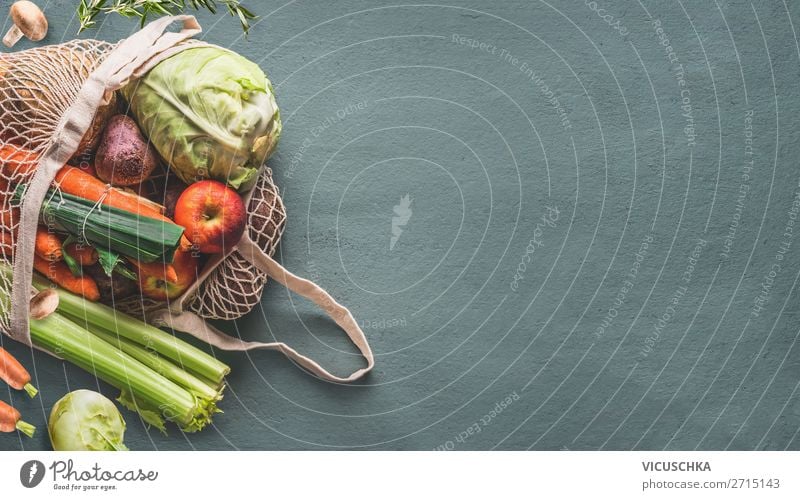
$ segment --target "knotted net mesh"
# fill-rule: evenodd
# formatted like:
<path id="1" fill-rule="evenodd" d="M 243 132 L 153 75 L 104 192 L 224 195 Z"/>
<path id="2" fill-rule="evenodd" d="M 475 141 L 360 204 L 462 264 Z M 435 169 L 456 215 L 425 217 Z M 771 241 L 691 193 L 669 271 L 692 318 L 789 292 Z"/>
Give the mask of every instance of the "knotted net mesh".
<path id="1" fill-rule="evenodd" d="M 0 259 L 5 262 L 0 277 L 0 330 L 9 333 L 9 309 L 12 286 L 10 270 L 14 260 L 14 252 L 21 231 L 32 238 L 36 228 L 20 228 L 20 198 L 14 196 L 18 186 L 27 182 L 33 175 L 43 154 L 58 141 L 56 136 L 63 116 L 76 99 L 84 83 L 116 45 L 105 42 L 90 40 L 76 40 L 70 42 L 0 55 L 0 205 Z M 267 277 L 234 251 L 219 263 L 183 302 L 185 307 L 208 319 L 235 319 L 250 311 L 259 301 Z M 271 172 L 265 167 L 250 198 L 249 235 L 265 253 L 272 254 L 281 235 L 285 221 L 285 211 L 276 187 L 272 184 Z M 109 103 L 101 106 L 70 163 L 77 165 L 91 159 L 91 151 L 95 149 L 107 118 L 117 112 L 116 96 L 112 96 Z M 137 294 L 114 304 L 119 310 L 141 316 L 168 304 L 145 299 Z"/>
<path id="2" fill-rule="evenodd" d="M 203 317 L 208 318 L 229 320 L 238 318 L 250 311 L 260 300 L 262 291 L 268 278 L 234 250 L 212 273 L 200 286 L 198 292 L 188 304 L 188 308 Z M 286 222 L 286 212 L 276 187 L 273 183 L 270 170 L 265 168 L 262 172 L 251 196 L 248 208 L 248 237 L 268 255 L 272 256 L 281 237 Z"/>
<path id="3" fill-rule="evenodd" d="M 2 206 L 0 258 L 8 264 L 3 269 L 8 269 L 13 262 L 17 240 L 20 236 L 20 200 L 13 195 L 18 186 L 27 182 L 34 173 L 42 155 L 55 141 L 55 135 L 62 117 L 75 99 L 83 83 L 98 66 L 114 46 L 108 43 L 90 40 L 82 40 L 0 55 L 0 202 Z M 0 276 L 0 294 L 3 307 L 0 313 L 0 329 L 9 332 L 9 308 L 12 284 L 10 272 L 2 272 Z M 34 228 L 24 228 L 26 232 L 33 232 Z"/>

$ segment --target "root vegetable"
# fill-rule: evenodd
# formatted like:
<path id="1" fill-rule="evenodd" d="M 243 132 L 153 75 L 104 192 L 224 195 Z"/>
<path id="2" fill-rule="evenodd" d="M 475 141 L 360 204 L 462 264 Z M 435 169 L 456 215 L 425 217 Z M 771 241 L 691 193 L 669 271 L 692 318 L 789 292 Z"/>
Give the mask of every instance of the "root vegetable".
<path id="1" fill-rule="evenodd" d="M 92 164 L 102 133 L 110 119 L 118 113 L 118 101 L 115 93 L 111 93 L 108 99 L 108 103 L 100 106 L 96 112 L 88 130 L 84 135 L 75 153 L 68 163 L 77 166 L 93 175 L 96 175 Z"/>
<path id="2" fill-rule="evenodd" d="M 128 451 L 123 442 L 126 425 L 122 416 L 114 403 L 104 396 L 96 392 L 87 390 L 78 390 L 67 394 L 54 405 L 51 412 L 48 425 L 48 431 L 54 451 Z"/>
<path id="3" fill-rule="evenodd" d="M 132 186 L 140 183 L 150 175 L 158 164 L 158 158 L 154 148 L 150 146 L 140 131 L 137 124 L 130 117 L 123 115 L 115 115 L 108 123 L 102 137 L 95 159 L 95 166 L 98 177 L 103 180 L 114 185 L 123 186 Z"/>
<path id="4" fill-rule="evenodd" d="M 56 262 L 62 260 L 62 243 L 59 237 L 55 234 L 49 231 L 45 226 L 39 225 L 37 228 L 35 239 L 35 254 L 47 262 Z"/>
<path id="5" fill-rule="evenodd" d="M 94 279 L 100 292 L 101 302 L 112 305 L 117 301 L 130 297 L 138 292 L 138 287 L 136 281 L 130 279 L 115 273 L 110 276 L 108 276 L 103 268 L 98 264 L 84 268 L 84 272 Z"/>
<path id="6" fill-rule="evenodd" d="M 78 242 L 67 243 L 65 250 L 80 266 L 90 266 L 95 264 L 98 262 L 99 256 L 97 250 L 89 244 Z"/>
<path id="7" fill-rule="evenodd" d="M 14 430 L 18 430 L 29 437 L 33 437 L 35 430 L 35 426 L 21 420 L 20 412 L 3 401 L 0 401 L 0 432 L 13 432 Z"/>
<path id="8" fill-rule="evenodd" d="M 31 384 L 31 378 L 29 372 L 6 350 L 0 347 L 0 378 L 16 390 L 25 390 L 30 397 L 34 397 L 39 391 Z"/>
<path id="9" fill-rule="evenodd" d="M 75 277 L 64 262 L 49 262 L 34 254 L 34 268 L 52 282 L 71 292 L 82 296 L 91 301 L 95 302 L 100 299 L 99 290 L 96 283 L 91 277 L 85 276 Z"/>
<path id="10" fill-rule="evenodd" d="M 144 217 L 149 217 L 172 222 L 159 211 L 154 208 L 151 201 L 131 193 L 108 187 L 104 182 L 76 167 L 67 166 L 60 169 L 55 178 L 55 183 L 65 193 L 95 202 L 102 201 L 102 204 L 131 212 Z"/>

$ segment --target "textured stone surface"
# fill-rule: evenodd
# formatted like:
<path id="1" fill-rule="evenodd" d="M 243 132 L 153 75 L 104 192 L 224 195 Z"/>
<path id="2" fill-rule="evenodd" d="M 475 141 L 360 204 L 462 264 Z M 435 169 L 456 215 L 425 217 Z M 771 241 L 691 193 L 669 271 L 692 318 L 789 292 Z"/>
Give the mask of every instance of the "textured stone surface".
<path id="1" fill-rule="evenodd" d="M 201 16 L 206 40 L 229 47 L 260 63 L 273 80 L 284 120 L 283 139 L 271 163 L 290 215 L 278 256 L 288 269 L 319 281 L 363 321 L 378 360 L 375 371 L 361 383 L 343 387 L 316 381 L 276 353 L 221 354 L 233 367 L 229 391 L 214 427 L 194 436 L 148 430 L 128 411 L 127 444 L 133 449 L 316 449 L 320 448 L 457 449 L 663 449 L 797 449 L 800 415 L 797 331 L 800 241 L 785 232 L 798 191 L 800 144 L 796 141 L 800 50 L 793 34 L 800 19 L 798 2 L 525 1 L 464 1 L 424 7 L 347 0 L 338 2 L 249 2 L 264 17 L 245 41 L 233 19 Z M 227 327 L 249 339 L 281 338 L 344 374 L 361 363 L 336 329 L 308 304 L 270 284 L 259 311 Z M 13 345 L 9 347 L 35 374 L 41 399 L 3 392 L 42 431 L 51 405 L 68 390 L 85 387 L 115 393 L 80 370 Z M 53 43 L 75 34 L 74 1 L 46 2 Z M 88 34 L 114 41 L 135 29 L 133 21 L 115 18 Z M 45 431 L 32 440 L 0 435 L 1 449 L 48 449 Z"/>

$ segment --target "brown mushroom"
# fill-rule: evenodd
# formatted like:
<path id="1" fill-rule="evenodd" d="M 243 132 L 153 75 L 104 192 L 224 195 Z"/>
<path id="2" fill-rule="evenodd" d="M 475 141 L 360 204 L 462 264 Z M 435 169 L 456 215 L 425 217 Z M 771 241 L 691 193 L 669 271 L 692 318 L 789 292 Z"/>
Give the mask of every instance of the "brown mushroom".
<path id="1" fill-rule="evenodd" d="M 11 5 L 10 14 L 14 25 L 6 34 L 3 39 L 3 43 L 8 47 L 12 47 L 24 36 L 33 41 L 40 41 L 46 36 L 48 29 L 48 23 L 46 18 L 40 8 L 32 2 L 27 0 L 20 0 Z"/>
<path id="2" fill-rule="evenodd" d="M 59 304 L 59 295 L 53 288 L 47 288 L 31 298 L 30 305 L 30 316 L 34 319 L 40 320 L 48 316 L 56 310 Z"/>

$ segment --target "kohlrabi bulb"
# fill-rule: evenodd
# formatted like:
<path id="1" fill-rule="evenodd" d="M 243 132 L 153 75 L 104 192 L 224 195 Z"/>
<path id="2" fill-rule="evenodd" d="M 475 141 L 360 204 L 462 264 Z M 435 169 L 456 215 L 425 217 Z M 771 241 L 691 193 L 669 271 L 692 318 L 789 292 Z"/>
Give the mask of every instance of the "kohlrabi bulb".
<path id="1" fill-rule="evenodd" d="M 55 404 L 50 415 L 48 429 L 52 446 L 55 451 L 122 451 L 127 449 L 123 442 L 126 425 L 119 411 L 112 401 L 99 393 L 87 390 L 77 390 L 66 395 Z"/>

